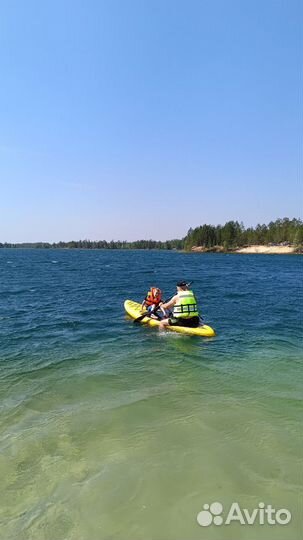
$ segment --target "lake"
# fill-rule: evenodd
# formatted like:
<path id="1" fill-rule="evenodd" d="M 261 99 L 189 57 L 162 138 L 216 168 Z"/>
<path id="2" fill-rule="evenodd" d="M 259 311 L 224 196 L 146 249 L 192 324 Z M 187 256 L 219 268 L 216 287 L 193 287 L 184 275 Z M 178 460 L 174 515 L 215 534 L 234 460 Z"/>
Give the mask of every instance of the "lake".
<path id="1" fill-rule="evenodd" d="M 0 493 L 1 538 L 8 540 L 233 540 L 237 539 L 298 540 L 301 528 L 299 507 L 302 479 L 302 285 L 302 258 L 298 256 L 203 254 L 155 251 L 0 249 L 0 471 L 2 486 Z M 150 285 L 160 286 L 166 299 L 175 293 L 176 280 L 190 280 L 206 322 L 216 329 L 217 337 L 206 339 L 189 337 L 133 324 L 122 311 L 125 298 L 141 301 Z M 251 510 L 261 503 L 288 509 L 292 515 L 290 523 L 283 525 L 240 524 L 199 526 L 196 515 L 211 502 L 221 502 L 225 512 L 233 502 Z"/>

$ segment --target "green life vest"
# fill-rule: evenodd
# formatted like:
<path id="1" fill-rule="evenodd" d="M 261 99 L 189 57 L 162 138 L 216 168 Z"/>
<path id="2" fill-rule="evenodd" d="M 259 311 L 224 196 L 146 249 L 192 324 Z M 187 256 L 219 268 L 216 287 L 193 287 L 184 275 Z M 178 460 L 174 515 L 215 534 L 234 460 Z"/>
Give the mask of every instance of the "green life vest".
<path id="1" fill-rule="evenodd" d="M 182 291 L 178 292 L 178 299 L 173 309 L 173 316 L 177 318 L 191 318 L 199 315 L 196 299 L 194 295 L 193 291 L 189 290 L 190 291 Z"/>

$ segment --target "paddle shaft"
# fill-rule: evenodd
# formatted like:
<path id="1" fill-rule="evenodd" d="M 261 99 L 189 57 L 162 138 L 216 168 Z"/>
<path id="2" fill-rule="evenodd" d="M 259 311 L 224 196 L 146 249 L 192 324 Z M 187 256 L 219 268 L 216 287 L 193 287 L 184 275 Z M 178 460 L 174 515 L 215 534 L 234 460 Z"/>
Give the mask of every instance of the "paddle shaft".
<path id="1" fill-rule="evenodd" d="M 138 317 L 133 321 L 135 323 L 140 322 L 147 316 L 148 316 L 153 313 L 155 315 L 159 308 L 159 305 L 156 305 L 158 306 L 151 311 L 152 312 L 147 311 Z"/>

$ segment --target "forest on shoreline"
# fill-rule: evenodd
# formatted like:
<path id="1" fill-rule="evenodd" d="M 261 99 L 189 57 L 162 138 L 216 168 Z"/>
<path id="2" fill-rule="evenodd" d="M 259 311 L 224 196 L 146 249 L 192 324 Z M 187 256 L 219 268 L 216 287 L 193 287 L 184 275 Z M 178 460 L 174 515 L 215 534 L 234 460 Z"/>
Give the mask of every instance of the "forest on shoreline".
<path id="1" fill-rule="evenodd" d="M 268 224 L 259 224 L 255 227 L 245 228 L 243 224 L 236 221 L 229 221 L 222 225 L 212 226 L 214 225 L 205 224 L 189 230 L 184 238 L 164 241 L 146 240 L 139 240 L 131 242 L 125 241 L 110 241 L 102 240 L 96 241 L 86 240 L 74 240 L 67 242 L 50 243 L 46 242 L 22 243 L 0 243 L 0 248 L 24 248 L 67 249 L 145 249 L 184 250 L 189 251 L 193 248 L 200 247 L 210 250 L 220 247 L 226 251 L 253 245 L 291 245 L 301 247 L 303 244 L 303 223 L 301 219 L 295 219 L 284 218 L 272 221 Z"/>

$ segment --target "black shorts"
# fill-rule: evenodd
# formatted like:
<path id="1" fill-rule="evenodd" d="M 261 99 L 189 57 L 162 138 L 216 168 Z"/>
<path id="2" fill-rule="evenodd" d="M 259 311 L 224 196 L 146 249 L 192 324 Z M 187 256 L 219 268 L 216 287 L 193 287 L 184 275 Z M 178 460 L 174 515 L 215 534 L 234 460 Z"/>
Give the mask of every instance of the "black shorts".
<path id="1" fill-rule="evenodd" d="M 172 326 L 195 327 L 194 328 L 199 326 L 199 317 L 197 316 L 192 317 L 188 318 L 177 318 L 173 316 L 169 318 L 169 325 Z"/>

